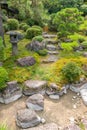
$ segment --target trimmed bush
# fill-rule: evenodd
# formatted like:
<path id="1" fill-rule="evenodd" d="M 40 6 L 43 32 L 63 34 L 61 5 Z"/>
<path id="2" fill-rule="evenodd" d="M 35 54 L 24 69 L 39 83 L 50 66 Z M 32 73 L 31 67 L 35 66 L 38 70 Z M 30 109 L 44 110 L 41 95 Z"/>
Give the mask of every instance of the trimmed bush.
<path id="1" fill-rule="evenodd" d="M 19 25 L 19 29 L 24 29 L 22 27 L 28 24 L 24 23 L 20 23 Z"/>
<path id="2" fill-rule="evenodd" d="M 7 32 L 9 29 L 7 24 L 3 24 L 4 31 Z"/>
<path id="3" fill-rule="evenodd" d="M 1 63 L 4 59 L 4 47 L 2 38 L 0 36 L 0 61 Z"/>
<path id="4" fill-rule="evenodd" d="M 32 39 L 35 41 L 43 42 L 42 41 L 44 40 L 43 36 L 39 35 L 41 36 L 36 36 Z"/>
<path id="5" fill-rule="evenodd" d="M 42 30 L 38 28 L 31 28 L 33 27 L 29 28 L 26 32 L 26 37 L 27 39 L 31 39 L 36 36 L 41 35 L 42 35 Z"/>
<path id="6" fill-rule="evenodd" d="M 17 30 L 19 26 L 19 24 L 18 20 L 14 19 L 8 19 L 7 23 L 9 31 L 10 30 Z"/>
<path id="7" fill-rule="evenodd" d="M 48 52 L 47 51 L 46 49 L 42 49 L 44 50 L 40 50 L 36 52 L 41 56 L 46 56 Z"/>
<path id="8" fill-rule="evenodd" d="M 22 26 L 22 30 L 25 31 L 30 27 L 30 26 L 26 24 L 27 25 Z"/>
<path id="9" fill-rule="evenodd" d="M 75 83 L 75 81 L 79 81 L 81 75 L 83 71 L 82 70 L 75 62 L 70 62 L 68 63 L 63 67 L 61 71 L 62 73 L 63 78 L 69 83 Z"/>
<path id="10" fill-rule="evenodd" d="M 34 25 L 33 24 L 32 28 L 37 28 L 41 30 L 42 32 L 42 28 L 40 26 Z"/>
<path id="11" fill-rule="evenodd" d="M 85 41 L 81 43 L 82 47 L 85 47 L 83 48 L 87 49 L 87 41 Z"/>
<path id="12" fill-rule="evenodd" d="M 0 67 L 0 90 L 1 90 L 6 87 L 6 81 L 8 81 L 8 74 L 6 70 L 2 67 Z"/>

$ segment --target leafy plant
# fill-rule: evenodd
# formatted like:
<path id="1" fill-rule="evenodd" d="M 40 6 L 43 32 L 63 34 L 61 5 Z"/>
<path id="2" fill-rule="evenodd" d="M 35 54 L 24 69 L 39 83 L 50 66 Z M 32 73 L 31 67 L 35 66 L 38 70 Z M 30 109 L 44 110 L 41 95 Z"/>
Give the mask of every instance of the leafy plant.
<path id="1" fill-rule="evenodd" d="M 4 47 L 2 38 L 0 36 L 0 61 L 3 61 L 4 59 Z"/>
<path id="2" fill-rule="evenodd" d="M 36 52 L 41 56 L 46 56 L 48 52 L 47 51 L 46 49 L 42 49 L 44 50 L 40 50 Z"/>
<path id="3" fill-rule="evenodd" d="M 77 64 L 73 62 L 70 62 L 68 63 L 63 67 L 61 71 L 62 73 L 63 78 L 66 79 L 67 82 L 69 83 L 73 83 L 78 80 L 79 80 L 80 77 L 83 71 L 82 70 Z"/>
<path id="4" fill-rule="evenodd" d="M 17 19 L 8 19 L 7 21 L 7 25 L 9 30 L 17 30 L 19 25 L 19 23 Z"/>
<path id="5" fill-rule="evenodd" d="M 5 69 L 2 67 L 0 67 L 0 90 L 6 87 L 6 82 L 7 82 L 9 78 L 8 79 L 8 74 L 6 70 L 7 69 Z"/>
<path id="6" fill-rule="evenodd" d="M 33 27 L 29 28 L 26 32 L 26 37 L 27 39 L 31 39 L 36 36 L 41 35 L 42 35 L 42 33 L 41 29 L 34 27 L 36 28 Z"/>
<path id="7" fill-rule="evenodd" d="M 40 36 L 36 36 L 32 39 L 36 41 L 42 42 L 44 39 L 42 35 L 38 35 Z"/>

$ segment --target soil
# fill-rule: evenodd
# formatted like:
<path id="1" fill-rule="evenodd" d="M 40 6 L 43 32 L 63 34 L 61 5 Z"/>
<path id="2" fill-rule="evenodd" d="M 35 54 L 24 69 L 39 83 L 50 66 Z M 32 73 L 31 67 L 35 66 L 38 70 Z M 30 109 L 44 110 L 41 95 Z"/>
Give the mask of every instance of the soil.
<path id="1" fill-rule="evenodd" d="M 87 114 L 87 108 L 83 103 L 81 99 L 80 97 L 80 99 L 76 98 L 77 99 L 72 100 L 73 96 L 76 96 L 76 94 L 70 91 L 65 95 L 63 96 L 58 100 L 52 100 L 47 97 L 45 97 L 44 104 L 45 102 L 44 110 L 43 112 L 39 112 L 40 117 L 44 118 L 46 121 L 47 122 L 54 122 L 59 125 L 63 127 L 67 125 L 68 123 L 69 125 L 69 121 L 70 117 L 74 117 L 75 119 L 79 117 L 82 117 L 86 112 Z M 13 103 L 7 104 L 9 105 L 0 104 L 0 123 L 1 123 L 5 122 L 4 123 L 8 124 L 9 130 L 19 130 L 21 129 L 17 127 L 15 122 L 16 116 L 17 109 L 18 110 L 25 108 L 26 106 L 25 104 L 27 97 L 23 96 L 22 98 L 18 100 Z M 76 100 L 79 100 L 79 105 L 78 103 L 76 110 L 74 107 L 73 109 L 73 105 L 78 101 Z"/>

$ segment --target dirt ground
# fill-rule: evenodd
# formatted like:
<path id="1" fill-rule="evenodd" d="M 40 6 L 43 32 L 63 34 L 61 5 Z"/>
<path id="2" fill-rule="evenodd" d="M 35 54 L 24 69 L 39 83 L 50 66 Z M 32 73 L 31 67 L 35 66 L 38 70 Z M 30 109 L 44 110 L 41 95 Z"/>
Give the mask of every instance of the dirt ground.
<path id="1" fill-rule="evenodd" d="M 44 107 L 44 111 L 39 113 L 37 113 L 47 121 L 45 122 L 54 122 L 59 125 L 62 126 L 66 126 L 69 122 L 70 117 L 75 117 L 73 118 L 82 117 L 86 112 L 87 114 L 87 108 L 83 103 L 81 99 L 80 99 L 76 109 L 72 107 L 74 106 L 73 105 L 77 102 L 77 99 L 72 100 L 72 97 L 76 95 L 76 94 L 70 91 L 67 94 L 67 95 L 62 96 L 60 99 L 55 101 L 50 99 L 47 96 L 44 101 L 45 105 Z M 22 98 L 17 101 L 16 101 L 13 103 L 7 104 L 9 105 L 0 104 L 0 123 L 4 122 L 5 123 L 8 125 L 9 129 L 10 130 L 21 130 L 17 127 L 16 126 L 15 120 L 16 118 L 16 114 L 17 110 L 25 108 L 26 106 L 25 104 L 27 97 L 24 97 Z"/>

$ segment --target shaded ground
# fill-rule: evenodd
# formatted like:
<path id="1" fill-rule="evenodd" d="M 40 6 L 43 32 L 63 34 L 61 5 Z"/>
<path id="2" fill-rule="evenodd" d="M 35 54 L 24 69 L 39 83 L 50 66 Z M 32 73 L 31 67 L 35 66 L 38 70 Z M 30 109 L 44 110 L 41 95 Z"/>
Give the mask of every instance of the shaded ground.
<path id="1" fill-rule="evenodd" d="M 81 100 L 80 98 L 80 102 L 76 109 L 73 108 L 74 103 L 75 105 L 76 100 L 75 98 L 75 101 L 72 101 L 72 97 L 77 94 L 70 91 L 69 91 L 67 95 L 64 95 L 64 96 L 59 99 L 61 100 L 54 101 L 53 99 L 53 101 L 49 99 L 46 96 L 45 101 L 45 108 L 43 112 L 38 113 L 40 116 L 46 119 L 46 122 L 54 122 L 58 124 L 59 125 L 66 126 L 69 122 L 69 118 L 72 117 L 76 118 L 79 117 L 83 116 L 87 111 L 87 107 L 83 105 L 82 101 Z M 18 110 L 27 107 L 25 106 L 25 102 L 27 98 L 28 97 L 24 97 L 15 102 L 7 105 L 1 104 L 0 105 L 0 123 L 5 122 L 7 125 L 8 123 L 9 130 L 19 130 L 21 129 L 17 128 L 15 124 L 16 112 Z"/>

